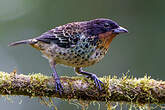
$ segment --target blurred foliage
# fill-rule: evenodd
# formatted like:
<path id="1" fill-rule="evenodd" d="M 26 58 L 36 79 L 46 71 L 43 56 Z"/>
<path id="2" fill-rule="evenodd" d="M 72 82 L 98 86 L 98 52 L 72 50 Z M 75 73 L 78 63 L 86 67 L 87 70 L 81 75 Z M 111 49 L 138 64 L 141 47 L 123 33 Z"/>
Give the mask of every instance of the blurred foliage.
<path id="1" fill-rule="evenodd" d="M 154 78 L 164 80 L 165 78 L 164 72 L 165 72 L 164 68 L 165 62 L 164 58 L 165 54 L 164 47 L 165 49 L 165 33 L 164 28 L 165 20 L 165 16 L 164 9 L 165 1 L 163 0 L 156 1 L 156 0 L 145 1 L 143 0 L 89 0 L 52 0 L 0 0 L 0 61 L 4 63 L 0 63 L 0 70 L 3 71 L 9 72 L 16 68 L 18 72 L 24 73 L 33 72 L 40 72 L 47 73 L 47 75 L 51 75 L 51 71 L 48 63 L 46 59 L 42 58 L 40 53 L 34 49 L 30 47 L 26 46 L 21 46 L 14 48 L 10 48 L 7 46 L 9 42 L 25 39 L 32 38 L 38 36 L 42 33 L 52 28 L 69 22 L 78 21 L 88 20 L 96 18 L 109 18 L 117 22 L 122 26 L 129 30 L 129 34 L 124 34 L 119 36 L 112 42 L 111 47 L 105 58 L 99 63 L 91 67 L 87 68 L 88 71 L 95 72 L 98 76 L 102 76 L 115 73 L 120 77 L 122 72 L 130 71 L 130 74 L 139 77 L 148 74 Z M 27 98 L 21 98 L 24 100 L 20 106 L 17 102 L 13 104 L 0 100 L 0 104 L 3 109 L 21 110 L 22 109 L 26 110 L 33 109 L 37 110 L 44 109 L 48 109 L 44 106 L 39 104 L 36 100 L 37 99 L 31 100 Z M 66 75 L 71 76 L 75 75 L 72 69 L 60 66 L 58 66 L 57 70 L 60 75 Z M 56 105 L 62 109 L 66 108 L 69 109 L 77 109 L 71 105 L 67 105 L 69 103 L 58 100 Z M 102 104 L 101 110 L 105 109 Z"/>

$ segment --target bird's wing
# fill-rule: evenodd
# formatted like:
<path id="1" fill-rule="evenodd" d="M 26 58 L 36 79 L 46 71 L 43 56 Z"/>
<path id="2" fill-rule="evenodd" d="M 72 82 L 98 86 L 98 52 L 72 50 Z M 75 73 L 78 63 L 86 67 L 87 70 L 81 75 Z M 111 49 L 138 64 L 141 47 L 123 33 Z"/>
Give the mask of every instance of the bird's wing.
<path id="1" fill-rule="evenodd" d="M 79 40 L 81 36 L 82 31 L 81 30 L 79 25 L 75 24 L 66 24 L 68 25 L 64 25 L 48 31 L 48 32 L 43 33 L 42 35 L 36 38 L 36 40 L 41 41 L 47 43 L 54 43 L 58 45 L 60 47 L 64 48 L 68 48 L 72 47 L 77 44 L 77 43 Z"/>

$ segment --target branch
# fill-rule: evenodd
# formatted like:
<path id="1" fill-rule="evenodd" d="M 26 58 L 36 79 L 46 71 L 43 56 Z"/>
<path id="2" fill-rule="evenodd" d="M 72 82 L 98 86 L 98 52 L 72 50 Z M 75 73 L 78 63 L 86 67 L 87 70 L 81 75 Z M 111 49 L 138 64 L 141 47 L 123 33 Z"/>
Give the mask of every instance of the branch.
<path id="1" fill-rule="evenodd" d="M 165 82 L 163 81 L 157 81 L 148 77 L 140 78 L 139 79 L 127 77 L 128 76 L 124 76 L 121 78 L 117 79 L 117 77 L 113 77 L 112 79 L 109 75 L 109 77 L 100 78 L 100 80 L 104 82 L 104 86 L 102 91 L 100 92 L 98 91 L 93 82 L 89 79 L 81 77 L 61 77 L 61 82 L 63 86 L 64 90 L 64 91 L 61 96 L 59 94 L 55 92 L 54 85 L 54 79 L 51 77 L 45 76 L 41 74 L 27 75 L 23 75 L 21 74 L 19 75 L 14 72 L 9 74 L 4 72 L 0 72 L 0 94 L 3 95 L 21 95 L 33 97 L 55 97 L 67 99 L 77 99 L 89 101 L 105 101 L 126 102 L 138 104 L 149 104 L 153 103 L 160 104 L 165 104 Z"/>

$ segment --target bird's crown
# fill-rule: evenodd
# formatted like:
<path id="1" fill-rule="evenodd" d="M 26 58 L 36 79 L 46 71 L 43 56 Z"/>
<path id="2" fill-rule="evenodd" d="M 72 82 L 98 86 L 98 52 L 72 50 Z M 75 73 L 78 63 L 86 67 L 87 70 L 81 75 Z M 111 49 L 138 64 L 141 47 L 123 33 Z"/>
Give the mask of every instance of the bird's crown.
<path id="1" fill-rule="evenodd" d="M 87 34 L 92 35 L 96 35 L 108 32 L 114 29 L 117 29 L 119 26 L 116 22 L 109 19 L 101 18 L 97 19 L 96 19 L 88 21 L 85 22 L 85 26 L 87 31 Z"/>

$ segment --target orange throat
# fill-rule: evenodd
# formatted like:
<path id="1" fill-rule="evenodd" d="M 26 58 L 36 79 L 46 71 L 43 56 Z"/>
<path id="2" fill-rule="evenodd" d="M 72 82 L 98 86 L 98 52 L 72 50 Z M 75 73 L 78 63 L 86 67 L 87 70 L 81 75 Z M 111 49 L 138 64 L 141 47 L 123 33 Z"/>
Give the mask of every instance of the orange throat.
<path id="1" fill-rule="evenodd" d="M 105 32 L 107 33 L 99 34 L 99 38 L 102 42 L 100 46 L 99 47 L 103 46 L 104 48 L 108 49 L 110 44 L 112 41 L 114 37 L 116 37 L 117 34 L 113 34 L 112 32 Z"/>

